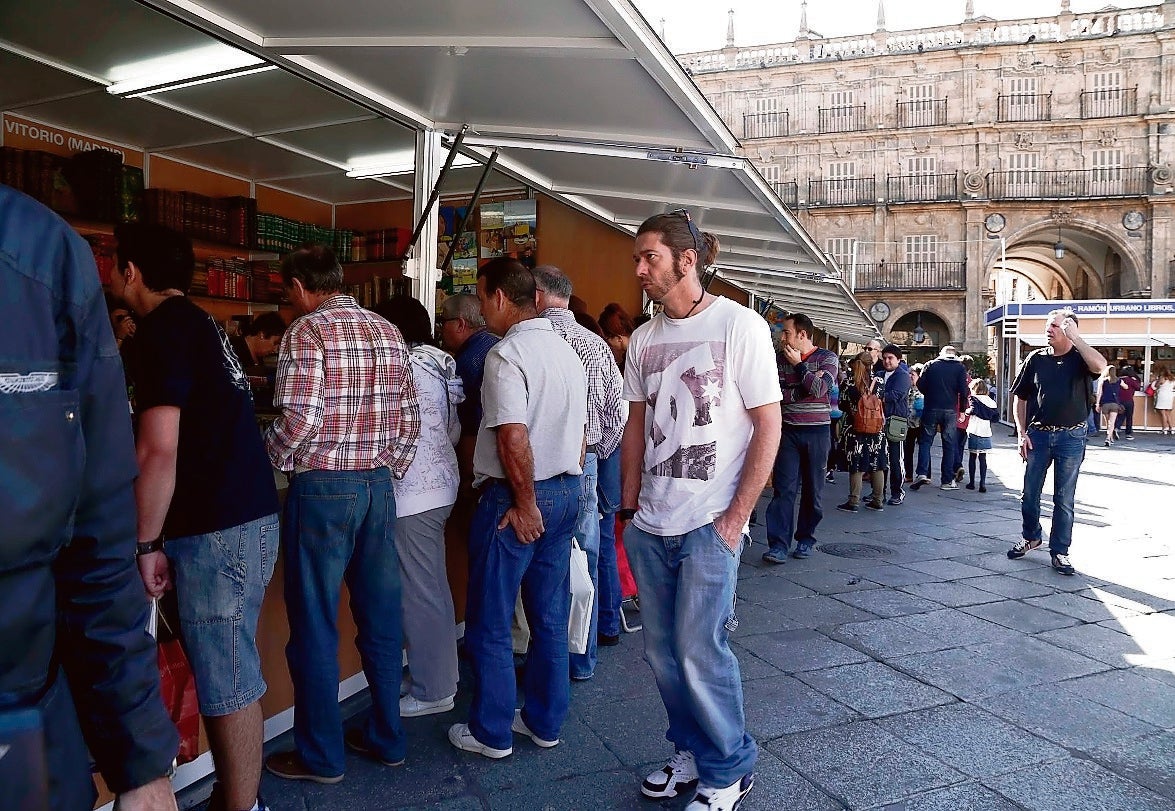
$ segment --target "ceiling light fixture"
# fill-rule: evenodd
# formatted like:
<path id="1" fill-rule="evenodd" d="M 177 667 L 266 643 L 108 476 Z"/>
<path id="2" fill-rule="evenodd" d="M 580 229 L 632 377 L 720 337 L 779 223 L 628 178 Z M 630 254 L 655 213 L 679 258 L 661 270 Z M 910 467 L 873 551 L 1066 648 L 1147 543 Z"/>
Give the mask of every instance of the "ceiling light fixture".
<path id="1" fill-rule="evenodd" d="M 143 86 L 144 82 L 152 80 L 131 81 L 107 86 L 107 93 L 124 98 L 136 98 L 224 80 L 277 70 L 275 65 L 263 64 L 255 66 L 235 68 L 202 75 Z"/>
<path id="2" fill-rule="evenodd" d="M 1065 256 L 1065 247 L 1061 239 L 1061 233 L 1059 225 L 1058 228 L 1058 238 L 1053 247 L 1056 260 L 1062 260 Z"/>
<path id="3" fill-rule="evenodd" d="M 106 89 L 109 94 L 123 97 L 143 95 L 230 78 L 248 73 L 277 69 L 262 58 L 222 43 L 215 43 L 187 50 L 116 66 L 108 72 L 106 78 L 111 82 Z"/>
<path id="4" fill-rule="evenodd" d="M 346 171 L 346 177 L 360 179 L 409 174 L 415 172 L 415 154 L 412 150 L 396 153 L 363 157 L 348 162 L 353 166 Z M 453 161 L 452 168 L 465 168 L 480 165 L 477 161 L 462 154 L 458 154 Z"/>

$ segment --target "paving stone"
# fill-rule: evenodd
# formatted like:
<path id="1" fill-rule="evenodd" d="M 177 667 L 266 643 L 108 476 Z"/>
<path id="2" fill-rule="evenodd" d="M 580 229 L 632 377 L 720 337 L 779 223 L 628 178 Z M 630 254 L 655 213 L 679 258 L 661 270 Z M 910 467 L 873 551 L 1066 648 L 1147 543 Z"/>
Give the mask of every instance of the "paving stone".
<path id="1" fill-rule="evenodd" d="M 1098 660 L 1117 668 L 1124 668 L 1135 664 L 1132 660 L 1145 654 L 1136 641 L 1129 635 L 1116 630 L 1099 625 L 1082 625 L 1045 632 L 1035 635 L 1040 639 Z"/>
<path id="2" fill-rule="evenodd" d="M 1035 675 L 1010 666 L 1005 663 L 981 657 L 971 649 L 955 648 L 947 650 L 906 656 L 893 660 L 893 665 L 921 680 L 960 698 L 972 700 L 1040 683 L 1043 679 Z"/>
<path id="3" fill-rule="evenodd" d="M 824 669 L 835 666 L 866 661 L 869 657 L 815 630 L 799 629 L 795 630 L 756 635 L 747 638 L 740 643 L 753 654 L 785 673 Z"/>
<path id="4" fill-rule="evenodd" d="M 778 811 L 785 808 L 789 811 L 840 811 L 844 806 L 819 789 L 809 781 L 788 766 L 774 754 L 761 746 L 755 769 L 755 787 L 739 807 L 741 811 Z"/>
<path id="5" fill-rule="evenodd" d="M 896 803 L 884 806 L 878 811 L 1021 811 L 1021 807 L 1010 802 L 994 792 L 976 783 L 971 782 L 914 796 Z"/>
<path id="6" fill-rule="evenodd" d="M 993 713 L 1027 730 L 1061 745 L 1088 752 L 1108 743 L 1121 743 L 1148 735 L 1159 730 L 1154 726 L 1050 684 L 1036 689 L 1017 691 L 981 699 L 979 703 Z"/>
<path id="7" fill-rule="evenodd" d="M 400 811 L 454 811 L 483 811 L 484 807 L 479 799 L 466 795 L 436 804 L 419 805 L 403 807 L 397 806 Z M 267 801 L 268 808 L 274 809 L 273 805 Z M 335 808 L 335 806 L 328 806 L 325 808 Z"/>
<path id="8" fill-rule="evenodd" d="M 1096 809 L 1103 811 L 1170 811 L 1170 801 L 1151 791 L 1114 774 L 1102 766 L 1085 760 L 1069 758 L 982 781 L 987 785 L 1023 807 L 1039 811 L 1072 811 L 1076 809 Z"/>
<path id="9" fill-rule="evenodd" d="M 1024 562 L 1020 560 L 1011 560 L 1007 558 L 1006 551 L 1014 545 L 1019 534 L 1017 531 L 1009 540 L 993 541 L 994 550 L 976 555 L 953 557 L 956 561 L 983 569 L 987 573 L 1013 574 L 1024 570 Z M 1051 593 L 1054 589 L 1047 589 L 1039 593 Z"/>
<path id="10" fill-rule="evenodd" d="M 1103 622 L 1098 624 L 1113 629 L 1120 628 L 1131 636 L 1137 645 L 1149 656 L 1164 658 L 1175 657 L 1175 613 L 1164 612 L 1137 616 L 1121 617 L 1112 622 Z"/>
<path id="11" fill-rule="evenodd" d="M 1134 668 L 1126 670 L 1111 670 L 1065 681 L 1062 685 L 1067 691 L 1165 729 L 1175 729 L 1175 694 L 1160 681 L 1146 676 L 1152 671 L 1141 668 Z"/>
<path id="12" fill-rule="evenodd" d="M 819 594 L 828 595 L 854 591 L 877 589 L 880 585 L 860 574 L 845 571 L 827 570 L 818 570 L 814 571 L 790 571 L 785 574 L 786 578 Z"/>
<path id="13" fill-rule="evenodd" d="M 1124 745 L 1113 743 L 1097 748 L 1093 753 L 1096 759 L 1116 773 L 1142 785 L 1175 802 L 1175 731 L 1167 730 Z"/>
<path id="14" fill-rule="evenodd" d="M 1067 751 L 1008 723 L 974 705 L 958 703 L 904 714 L 877 721 L 879 727 L 915 745 L 969 776 L 983 777 L 1010 772 L 1027 765 L 1067 757 Z"/>
<path id="15" fill-rule="evenodd" d="M 641 807 L 639 789 L 640 781 L 630 772 L 624 771 L 601 772 L 550 780 L 539 793 L 530 785 L 507 785 L 485 794 L 491 811 L 549 811 L 553 809 L 581 810 L 602 808 L 619 809 L 637 809 Z"/>
<path id="16" fill-rule="evenodd" d="M 1112 583 L 1101 587 L 1094 587 L 1078 593 L 1083 596 L 1098 600 L 1103 603 L 1128 609 L 1133 613 L 1148 614 L 1175 610 L 1175 600 L 1162 596 L 1160 589 L 1155 588 L 1156 594 Z M 1175 587 L 1168 592 L 1175 595 Z M 1131 569 L 1138 569 L 1135 564 Z"/>
<path id="17" fill-rule="evenodd" d="M 985 591 L 965 583 L 957 581 L 946 582 L 928 583 L 910 585 L 900 588 L 904 592 L 915 595 L 945 606 L 955 608 L 997 601 L 1001 599 L 1000 595 Z"/>
<path id="18" fill-rule="evenodd" d="M 800 623 L 776 606 L 767 607 L 744 601 L 740 599 L 737 604 L 736 613 L 739 623 L 733 634 L 734 638 L 744 637 L 752 634 L 772 632 L 800 627 Z"/>
<path id="19" fill-rule="evenodd" d="M 883 659 L 914 653 L 933 651 L 952 647 L 952 643 L 909 627 L 894 619 L 878 619 L 839 626 L 834 632 L 833 636 L 871 654 L 876 658 Z"/>
<path id="20" fill-rule="evenodd" d="M 1027 581 L 1047 586 L 1058 592 L 1078 592 L 1095 586 L 1104 585 L 1104 581 L 1088 576 L 1081 571 L 1079 559 L 1072 562 L 1078 569 L 1077 576 L 1064 576 L 1052 570 L 1047 551 L 1040 554 L 1034 553 L 1027 558 L 1016 561 L 1022 567 L 1019 571 L 1009 572 L 1014 576 Z"/>
<path id="21" fill-rule="evenodd" d="M 945 580 L 953 580 L 986 575 L 990 572 L 986 569 L 952 560 L 941 560 L 908 564 L 909 568 L 935 575 Z"/>
<path id="22" fill-rule="evenodd" d="M 850 622 L 857 622 L 875 618 L 875 615 L 848 605 L 831 596 L 818 595 L 790 601 L 783 607 L 788 615 L 793 627 L 814 628 L 829 628 Z"/>
<path id="23" fill-rule="evenodd" d="M 1028 605 L 1018 600 L 1001 600 L 1003 601 L 965 607 L 960 609 L 966 613 L 995 623 L 1007 628 L 1031 634 L 1068 627 L 1080 623 L 1077 619 L 1042 608 Z"/>
<path id="24" fill-rule="evenodd" d="M 942 609 L 938 611 L 921 614 L 898 617 L 898 621 L 910 627 L 936 637 L 954 646 L 992 642 L 1013 638 L 1017 635 L 1011 630 L 955 609 Z"/>
<path id="25" fill-rule="evenodd" d="M 1016 639 L 978 645 L 968 647 L 976 654 L 991 661 L 1003 663 L 1036 676 L 1043 682 L 1054 682 L 1105 671 L 1109 667 L 1104 663 L 1029 636 L 1023 636 Z"/>
<path id="26" fill-rule="evenodd" d="M 836 599 L 840 601 L 882 617 L 889 618 L 911 614 L 922 613 L 939 609 L 939 604 L 895 589 L 879 589 L 863 592 L 856 592 L 836 595 Z"/>
<path id="27" fill-rule="evenodd" d="M 730 646 L 738 660 L 741 678 L 744 683 L 750 681 L 783 675 L 782 671 L 755 655 L 736 641 L 731 641 Z"/>
<path id="28" fill-rule="evenodd" d="M 783 577 L 773 576 L 767 574 L 750 578 L 740 582 L 737 591 L 740 600 L 769 607 L 775 607 L 780 603 L 816 594 L 811 590 L 803 587 Z"/>
<path id="29" fill-rule="evenodd" d="M 744 709 L 748 731 L 760 742 L 797 732 L 829 727 L 855 720 L 859 717 L 853 710 L 815 690 L 793 677 L 782 676 L 776 678 L 760 680 L 744 685 Z"/>
<path id="30" fill-rule="evenodd" d="M 838 562 L 838 567 L 844 571 L 858 573 L 866 579 L 884 586 L 901 586 L 915 583 L 930 582 L 937 580 L 935 576 L 898 565 L 873 561 L 849 561 Z"/>
<path id="31" fill-rule="evenodd" d="M 630 766 L 666 759 L 672 755 L 674 747 L 664 738 L 667 727 L 667 716 L 659 696 L 611 702 L 593 702 L 573 707 L 581 719 L 601 740 L 610 753 L 622 764 Z"/>
<path id="32" fill-rule="evenodd" d="M 865 808 L 897 801 L 908 795 L 960 782 L 962 775 L 936 759 L 869 722 L 857 722 L 826 730 L 792 735 L 767 744 L 767 748 L 778 755 L 795 770 L 850 808 Z"/>
<path id="33" fill-rule="evenodd" d="M 864 663 L 799 674 L 797 678 L 856 711 L 867 718 L 875 718 L 916 709 L 920 709 L 952 702 L 952 697 L 934 687 L 919 681 L 878 662 Z"/>
<path id="34" fill-rule="evenodd" d="M 1039 597 L 1027 598 L 1023 601 L 1028 605 L 1044 608 L 1073 617 L 1087 623 L 1095 623 L 1107 620 L 1117 619 L 1118 615 L 1103 603 L 1074 593 L 1058 593 Z"/>

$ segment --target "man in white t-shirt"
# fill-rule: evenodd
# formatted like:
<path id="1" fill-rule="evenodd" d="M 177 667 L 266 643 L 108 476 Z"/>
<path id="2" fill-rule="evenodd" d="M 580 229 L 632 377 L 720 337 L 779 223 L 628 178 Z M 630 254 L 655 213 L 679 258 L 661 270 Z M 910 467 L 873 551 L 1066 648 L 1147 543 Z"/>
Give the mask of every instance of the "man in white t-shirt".
<path id="1" fill-rule="evenodd" d="M 769 327 L 755 312 L 704 291 L 698 274 L 716 258 L 719 243 L 712 234 L 699 232 L 685 211 L 651 217 L 639 228 L 634 251 L 637 277 L 647 295 L 662 304 L 664 311 L 631 335 L 624 379 L 624 396 L 631 406 L 622 441 L 622 520 L 629 521 L 624 539 L 640 593 L 646 655 L 667 711 L 669 726 L 666 736 L 676 751 L 665 767 L 648 775 L 640 790 L 651 798 L 675 798 L 697 788 L 686 811 L 734 810 L 751 789 L 758 746 L 746 732 L 738 662 L 727 641 L 735 625 L 735 585 L 749 517 L 767 482 L 781 437 L 780 390 Z"/>

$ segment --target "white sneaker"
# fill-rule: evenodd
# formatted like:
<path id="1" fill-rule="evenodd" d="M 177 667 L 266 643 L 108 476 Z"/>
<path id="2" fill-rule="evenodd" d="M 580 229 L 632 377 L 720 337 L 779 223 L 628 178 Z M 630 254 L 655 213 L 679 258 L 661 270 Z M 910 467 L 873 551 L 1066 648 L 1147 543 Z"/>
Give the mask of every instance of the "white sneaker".
<path id="1" fill-rule="evenodd" d="M 698 782 L 698 775 L 693 754 L 688 751 L 679 751 L 674 754 L 663 768 L 649 774 L 641 785 L 642 794 L 651 798 L 675 798 L 695 789 Z"/>
<path id="2" fill-rule="evenodd" d="M 944 484 L 940 485 L 940 489 L 945 491 L 958 490 L 959 488 L 957 482 L 952 480 Z"/>
<path id="3" fill-rule="evenodd" d="M 723 788 L 717 788 L 699 784 L 695 797 L 686 807 L 685 811 L 734 811 L 740 806 L 743 799 L 753 787 L 754 777 L 753 773 L 749 773 L 733 784 Z"/>
<path id="4" fill-rule="evenodd" d="M 452 725 L 448 731 L 448 738 L 453 746 L 464 751 L 483 755 L 492 759 L 498 759 L 506 757 L 512 754 L 512 748 L 500 749 L 494 748 L 480 742 L 472 733 L 467 724 L 458 724 Z"/>
<path id="5" fill-rule="evenodd" d="M 533 732 L 529 728 L 521 717 L 521 710 L 516 709 L 511 728 L 513 732 L 527 736 L 538 746 L 542 748 L 551 748 L 556 746 L 560 743 L 560 739 L 551 740 L 543 739 Z"/>
<path id="6" fill-rule="evenodd" d="M 455 705 L 455 694 L 436 701 L 423 701 L 410 695 L 401 697 L 399 701 L 399 711 L 401 717 L 416 717 L 445 712 L 453 709 Z"/>

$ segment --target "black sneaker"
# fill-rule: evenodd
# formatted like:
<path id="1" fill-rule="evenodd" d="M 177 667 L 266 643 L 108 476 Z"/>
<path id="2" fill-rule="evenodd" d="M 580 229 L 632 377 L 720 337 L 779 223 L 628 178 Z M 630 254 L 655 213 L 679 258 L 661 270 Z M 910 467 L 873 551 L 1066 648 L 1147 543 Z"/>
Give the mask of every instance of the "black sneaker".
<path id="1" fill-rule="evenodd" d="M 1061 574 L 1069 576 L 1075 575 L 1075 569 L 1071 564 L 1069 560 L 1069 556 L 1064 554 L 1051 553 L 1051 562 L 1052 568 Z"/>
<path id="2" fill-rule="evenodd" d="M 984 493 L 988 492 L 986 486 L 984 485 L 980 485 L 978 489 L 979 494 L 980 493 Z"/>
<path id="3" fill-rule="evenodd" d="M 877 512 L 884 511 L 884 506 L 880 499 L 872 499 L 866 503 L 866 507 L 872 511 Z"/>
<path id="4" fill-rule="evenodd" d="M 855 513 L 859 512 L 859 507 L 855 504 L 849 502 L 845 502 L 836 506 L 837 510 L 845 512 Z"/>
<path id="5" fill-rule="evenodd" d="M 670 759 L 664 767 L 649 774 L 642 783 L 641 792 L 644 796 L 656 799 L 677 797 L 688 794 L 696 789 L 699 780 L 693 753 L 688 751 L 677 751 Z"/>
<path id="6" fill-rule="evenodd" d="M 969 482 L 969 483 L 965 485 L 965 489 L 972 490 L 976 490 L 974 482 Z"/>
<path id="7" fill-rule="evenodd" d="M 395 767 L 402 766 L 406 760 L 390 761 L 382 758 L 374 752 L 362 728 L 354 728 L 346 731 L 344 737 L 346 747 L 357 753 L 379 762 L 386 766 Z"/>
<path id="8" fill-rule="evenodd" d="M 897 506 L 901 505 L 904 501 L 904 494 L 899 494 L 890 498 L 886 503 L 891 506 Z"/>
<path id="9" fill-rule="evenodd" d="M 835 477 L 833 471 L 827 471 L 825 479 L 827 483 L 835 483 Z"/>
<path id="10" fill-rule="evenodd" d="M 1025 554 L 1038 548 L 1042 545 L 1042 539 L 1030 540 L 1022 538 L 1014 547 L 1007 552 L 1008 559 L 1017 559 L 1022 558 Z"/>

